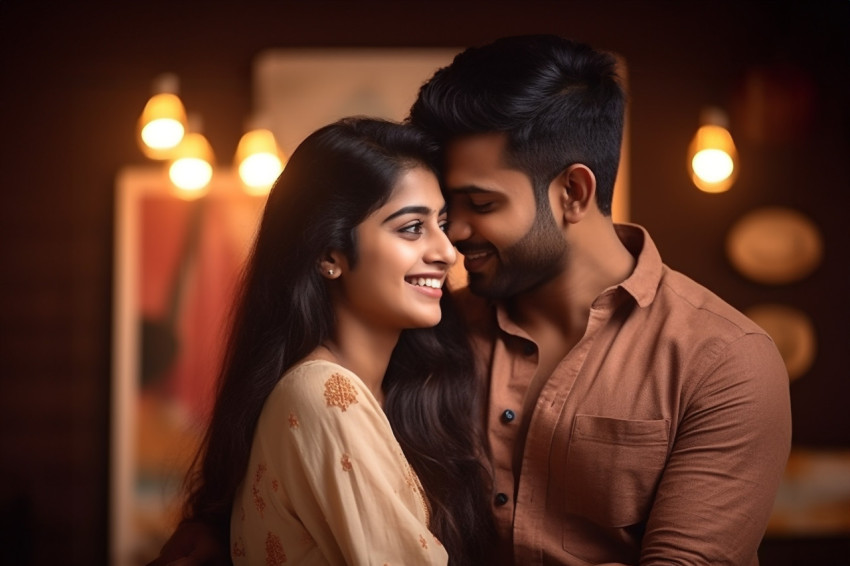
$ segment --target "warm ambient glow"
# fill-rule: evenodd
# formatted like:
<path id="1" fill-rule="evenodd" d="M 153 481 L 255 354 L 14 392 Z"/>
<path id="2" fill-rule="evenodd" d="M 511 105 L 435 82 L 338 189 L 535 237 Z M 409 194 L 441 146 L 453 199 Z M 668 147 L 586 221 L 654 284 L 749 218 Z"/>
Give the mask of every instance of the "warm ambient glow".
<path id="1" fill-rule="evenodd" d="M 168 74 L 160 77 L 155 81 L 154 94 L 145 106 L 138 122 L 138 134 L 141 147 L 146 156 L 152 159 L 162 160 L 171 158 L 173 151 L 181 141 L 187 129 L 187 119 L 184 107 L 176 93 L 177 89 L 177 80 L 176 76 Z"/>
<path id="2" fill-rule="evenodd" d="M 203 135 L 195 131 L 186 135 L 183 140 L 175 151 L 176 156 L 169 168 L 169 177 L 178 190 L 178 195 L 187 199 L 193 199 L 204 195 L 212 178 L 213 170 L 212 164 L 213 156 L 211 146 Z"/>
<path id="3" fill-rule="evenodd" d="M 268 193 L 272 185 L 283 169 L 283 162 L 273 134 L 269 129 L 259 128 L 246 132 L 239 142 L 236 153 L 236 162 L 239 175 L 248 194 L 263 195 Z"/>
<path id="4" fill-rule="evenodd" d="M 709 109 L 703 113 L 702 125 L 697 132 L 692 141 L 689 148 L 689 166 L 692 180 L 697 187 L 705 192 L 714 193 L 724 192 L 731 187 L 737 176 L 737 167 L 738 155 L 732 138 L 727 128 L 728 119 L 724 113 L 718 109 Z"/>
<path id="5" fill-rule="evenodd" d="M 212 148 L 204 136 L 200 134 L 199 119 L 196 114 L 187 118 L 185 108 L 177 94 L 179 78 L 173 74 L 162 74 L 154 81 L 154 94 L 147 103 L 138 121 L 138 140 L 145 155 L 151 159 L 168 161 L 168 175 L 181 198 L 194 199 L 204 195 L 213 175 L 213 157 Z M 271 131 L 259 123 L 255 116 L 236 148 L 235 164 L 245 191 L 251 195 L 266 196 L 285 165 L 285 160 Z"/>

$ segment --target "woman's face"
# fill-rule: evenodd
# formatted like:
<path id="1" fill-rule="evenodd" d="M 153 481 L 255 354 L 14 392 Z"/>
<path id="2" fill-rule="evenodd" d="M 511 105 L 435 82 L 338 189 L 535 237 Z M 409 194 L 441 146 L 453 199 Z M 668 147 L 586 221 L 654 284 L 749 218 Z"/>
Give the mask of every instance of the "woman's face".
<path id="1" fill-rule="evenodd" d="M 339 317 L 344 312 L 354 317 L 369 331 L 396 330 L 437 325 L 441 317 L 440 299 L 448 271 L 456 260 L 456 252 L 445 234 L 446 222 L 446 207 L 436 176 L 427 169 L 418 167 L 408 171 L 401 176 L 388 201 L 364 220 L 357 228 L 358 261 L 352 269 L 345 262 L 338 283 L 341 299 L 337 304 Z"/>

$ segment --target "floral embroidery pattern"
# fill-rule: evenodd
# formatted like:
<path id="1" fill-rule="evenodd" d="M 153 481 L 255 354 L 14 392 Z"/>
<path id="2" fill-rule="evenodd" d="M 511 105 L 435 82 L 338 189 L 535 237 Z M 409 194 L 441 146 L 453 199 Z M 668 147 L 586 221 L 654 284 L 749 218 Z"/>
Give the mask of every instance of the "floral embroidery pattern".
<path id="1" fill-rule="evenodd" d="M 255 505 L 262 519 L 265 506 L 265 502 L 261 495 L 259 485 L 263 475 L 267 468 L 264 463 L 259 464 L 255 475 L 255 479 L 252 488 L 252 492 Z"/>
<path id="2" fill-rule="evenodd" d="M 404 470 L 404 478 L 406 483 L 413 491 L 417 491 L 419 484 L 418 479 L 415 472 L 405 458 L 402 453 L 399 453 L 401 461 L 403 462 Z"/>
<path id="3" fill-rule="evenodd" d="M 338 373 L 334 373 L 325 383 L 325 388 L 324 395 L 326 402 L 329 407 L 337 406 L 344 412 L 350 405 L 358 403 L 357 398 L 357 391 L 348 379 L 344 376 Z"/>
<path id="4" fill-rule="evenodd" d="M 430 524 L 430 507 L 424 493 L 424 490 L 418 477 L 413 469 L 401 452 L 400 457 L 404 465 L 405 474 L 404 475 L 405 481 L 421 504 L 424 511 L 425 519 L 425 525 Z"/>
<path id="5" fill-rule="evenodd" d="M 232 551 L 232 555 L 236 557 L 245 557 L 245 544 L 243 539 L 240 536 L 235 542 L 234 540 Z"/>
<path id="6" fill-rule="evenodd" d="M 427 549 L 428 547 L 427 541 L 420 533 L 419 540 L 420 544 L 423 549 Z"/>
<path id="7" fill-rule="evenodd" d="M 278 566 L 286 562 L 287 558 L 283 548 L 279 537 L 268 531 L 266 541 L 266 566 Z"/>
<path id="8" fill-rule="evenodd" d="M 290 413 L 288 420 L 289 425 L 290 429 L 298 429 L 300 425 L 299 421 L 297 417 L 294 413 Z"/>
<path id="9" fill-rule="evenodd" d="M 347 472 L 351 471 L 353 467 L 348 454 L 343 454 L 342 458 L 341 459 L 342 471 Z"/>
<path id="10" fill-rule="evenodd" d="M 272 480 L 272 489 L 275 491 L 277 491 L 277 489 L 280 485 L 276 479 L 274 480 Z"/>
<path id="11" fill-rule="evenodd" d="M 315 541 L 308 531 L 304 530 L 301 534 L 301 542 L 305 543 L 305 545 L 314 546 L 316 545 Z"/>

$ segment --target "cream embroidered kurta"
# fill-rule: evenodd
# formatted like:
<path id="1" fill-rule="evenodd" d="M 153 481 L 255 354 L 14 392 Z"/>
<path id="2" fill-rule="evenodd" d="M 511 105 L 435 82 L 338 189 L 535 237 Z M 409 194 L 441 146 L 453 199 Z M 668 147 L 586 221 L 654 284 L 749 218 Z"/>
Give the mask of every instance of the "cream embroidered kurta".
<path id="1" fill-rule="evenodd" d="M 379 403 L 359 378 L 341 366 L 322 360 L 311 360 L 298 365 L 285 374 L 265 403 L 255 432 L 247 474 L 235 497 L 231 521 L 231 555 L 235 565 L 388 565 L 447 564 L 447 556 L 441 544 L 428 529 L 428 510 L 419 480 L 405 458 Z"/>

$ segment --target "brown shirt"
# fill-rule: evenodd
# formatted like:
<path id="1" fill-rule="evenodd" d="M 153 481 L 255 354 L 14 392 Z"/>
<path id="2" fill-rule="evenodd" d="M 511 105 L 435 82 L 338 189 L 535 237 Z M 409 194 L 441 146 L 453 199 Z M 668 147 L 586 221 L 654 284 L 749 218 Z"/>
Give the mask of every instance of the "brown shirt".
<path id="1" fill-rule="evenodd" d="M 763 330 L 708 290 L 664 265 L 646 230 L 634 225 L 617 225 L 620 239 L 638 260 L 633 274 L 620 285 L 607 289 L 593 302 L 585 334 L 548 377 L 534 383 L 538 348 L 501 307 L 467 295 L 462 302 L 472 324 L 475 347 L 490 373 L 489 405 L 486 417 L 494 485 L 493 506 L 504 548 L 499 554 L 505 561 L 523 565 L 652 564 L 758 564 L 756 554 L 790 448 L 791 421 L 787 372 L 775 345 Z"/>

